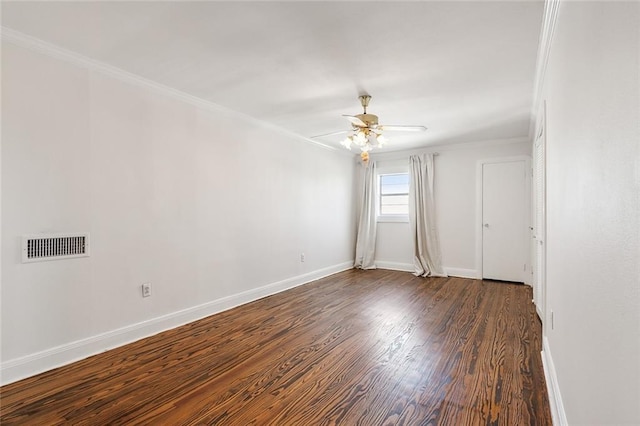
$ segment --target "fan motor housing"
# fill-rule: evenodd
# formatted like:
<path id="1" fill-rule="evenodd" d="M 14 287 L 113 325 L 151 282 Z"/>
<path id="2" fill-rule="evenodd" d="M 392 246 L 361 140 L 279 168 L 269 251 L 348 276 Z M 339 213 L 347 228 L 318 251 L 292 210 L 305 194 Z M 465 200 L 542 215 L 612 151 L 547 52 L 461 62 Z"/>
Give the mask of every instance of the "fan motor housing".
<path id="1" fill-rule="evenodd" d="M 365 123 L 367 124 L 367 127 L 378 125 L 378 116 L 373 114 L 359 114 L 355 116 L 357 117 Z"/>

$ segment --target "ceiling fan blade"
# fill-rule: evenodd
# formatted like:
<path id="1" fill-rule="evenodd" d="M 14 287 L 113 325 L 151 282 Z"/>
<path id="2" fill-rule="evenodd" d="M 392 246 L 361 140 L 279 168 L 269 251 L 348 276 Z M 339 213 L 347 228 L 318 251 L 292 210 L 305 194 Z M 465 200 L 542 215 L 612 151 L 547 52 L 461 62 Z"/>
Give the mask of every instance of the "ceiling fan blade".
<path id="1" fill-rule="evenodd" d="M 422 126 L 400 125 L 381 125 L 378 127 L 383 129 L 381 130 L 388 131 L 396 131 L 417 132 L 426 131 L 428 127 Z"/>
<path id="2" fill-rule="evenodd" d="M 367 124 L 359 118 L 356 116 L 347 115 L 343 115 L 343 117 L 347 118 L 352 124 L 358 127 L 367 127 Z"/>
<path id="3" fill-rule="evenodd" d="M 338 131 L 329 133 L 312 136 L 311 137 L 312 139 L 317 138 L 332 136 L 341 134 L 345 134 L 351 132 L 351 130 L 341 130 L 343 131 Z"/>

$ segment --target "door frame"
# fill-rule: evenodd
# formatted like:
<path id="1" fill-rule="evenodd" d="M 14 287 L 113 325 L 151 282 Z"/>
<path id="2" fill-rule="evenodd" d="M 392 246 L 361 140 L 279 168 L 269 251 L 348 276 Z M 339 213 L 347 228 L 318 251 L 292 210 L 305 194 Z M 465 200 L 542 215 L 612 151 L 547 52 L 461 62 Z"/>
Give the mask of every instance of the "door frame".
<path id="1" fill-rule="evenodd" d="M 487 164 L 504 163 L 520 161 L 524 161 L 525 177 L 524 206 L 527 217 L 525 217 L 525 223 L 529 225 L 523 231 L 522 237 L 526 243 L 526 249 L 530 252 L 525 254 L 526 269 L 523 272 L 523 280 L 525 284 L 532 286 L 531 270 L 531 246 L 530 242 L 531 234 L 531 182 L 531 157 L 527 155 L 499 157 L 477 160 L 476 167 L 476 262 L 477 279 L 483 280 L 483 174 L 483 166 Z"/>
<path id="2" fill-rule="evenodd" d="M 543 330 L 546 322 L 546 296 L 547 292 L 546 271 L 546 254 L 547 202 L 546 195 L 547 184 L 546 180 L 547 172 L 547 142 L 546 100 L 543 100 L 535 127 L 534 138 L 532 145 L 532 159 L 536 154 L 536 143 L 539 138 L 542 149 L 541 168 L 541 188 L 542 204 L 541 208 L 542 222 L 542 229 L 536 229 L 536 205 L 535 201 L 536 195 L 536 187 L 533 180 L 531 185 L 532 203 L 532 215 L 531 219 L 532 227 L 532 241 L 531 262 L 533 269 L 541 262 L 540 276 L 536 277 L 534 272 L 532 275 L 532 284 L 536 311 L 543 325 Z M 537 259 L 537 246 L 540 245 L 541 251 L 541 258 Z M 532 179 L 536 178 L 534 169 L 532 167 Z M 540 243 L 540 235 L 542 238 L 542 243 Z M 537 284 L 540 288 L 535 288 Z"/>

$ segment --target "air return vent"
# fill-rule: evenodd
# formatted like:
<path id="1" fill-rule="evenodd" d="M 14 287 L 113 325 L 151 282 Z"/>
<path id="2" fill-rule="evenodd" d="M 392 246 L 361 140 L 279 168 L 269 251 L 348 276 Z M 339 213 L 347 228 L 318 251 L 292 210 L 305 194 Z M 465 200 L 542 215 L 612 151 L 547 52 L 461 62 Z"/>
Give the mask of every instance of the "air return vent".
<path id="1" fill-rule="evenodd" d="M 89 233 L 76 233 L 74 234 L 49 234 L 27 235 L 23 236 L 22 253 L 22 263 L 72 258 L 89 256 Z"/>

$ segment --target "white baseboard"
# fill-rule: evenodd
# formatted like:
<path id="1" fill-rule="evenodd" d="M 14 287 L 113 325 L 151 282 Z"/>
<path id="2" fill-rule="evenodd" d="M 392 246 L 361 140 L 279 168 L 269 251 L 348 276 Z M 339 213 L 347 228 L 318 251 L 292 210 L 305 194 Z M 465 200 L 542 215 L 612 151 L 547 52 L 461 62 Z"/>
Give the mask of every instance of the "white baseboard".
<path id="1" fill-rule="evenodd" d="M 66 365 L 123 345 L 145 338 L 238 306 L 271 295 L 293 288 L 348 269 L 353 268 L 353 260 L 314 271 L 257 288 L 202 304 L 131 325 L 25 356 L 0 363 L 0 384 L 5 385 L 61 366 Z"/>
<path id="2" fill-rule="evenodd" d="M 539 306 L 537 304 L 535 305 L 536 311 L 536 312 L 541 321 L 543 321 L 544 323 L 543 314 Z"/>
<path id="3" fill-rule="evenodd" d="M 552 418 L 552 422 L 554 426 L 567 426 L 568 423 L 562 400 L 555 369 L 551 354 L 547 337 L 543 337 L 543 345 L 542 358 L 545 377 L 551 412 Z"/>
<path id="4" fill-rule="evenodd" d="M 478 279 L 478 271 L 470 269 L 456 268 L 446 267 L 445 265 L 444 269 L 447 275 L 457 277 L 465 278 Z"/>
<path id="5" fill-rule="evenodd" d="M 384 261 L 380 261 L 376 260 L 374 263 L 378 269 L 382 269 L 399 271 L 408 272 L 414 272 L 414 268 L 413 264 L 409 263 L 394 262 Z"/>
<path id="6" fill-rule="evenodd" d="M 377 268 L 382 269 L 399 271 L 408 272 L 415 272 L 414 265 L 410 263 L 394 262 L 388 261 L 376 260 L 375 264 Z M 477 279 L 478 273 L 476 270 L 469 269 L 455 268 L 451 268 L 445 266 L 444 269 L 447 275 L 457 277 Z"/>

